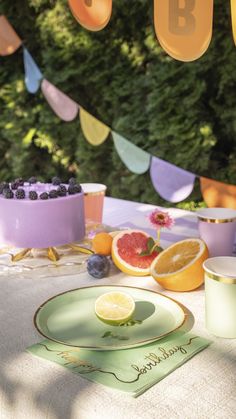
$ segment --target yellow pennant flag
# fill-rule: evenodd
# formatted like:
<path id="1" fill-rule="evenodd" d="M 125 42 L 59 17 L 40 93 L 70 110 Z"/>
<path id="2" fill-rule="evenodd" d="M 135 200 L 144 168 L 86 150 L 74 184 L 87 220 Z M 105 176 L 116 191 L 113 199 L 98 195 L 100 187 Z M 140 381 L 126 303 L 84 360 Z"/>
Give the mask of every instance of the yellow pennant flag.
<path id="1" fill-rule="evenodd" d="M 236 45 L 236 0 L 231 0 L 231 15 L 232 25 L 233 37 L 235 45 Z"/>
<path id="2" fill-rule="evenodd" d="M 69 6 L 73 15 L 78 22 L 85 28 L 92 31 L 98 31 L 104 28 L 108 23 L 110 19 L 112 11 L 112 0 L 68 0 Z"/>
<path id="3" fill-rule="evenodd" d="M 90 114 L 82 108 L 80 106 L 80 119 L 81 127 L 85 137 L 89 143 L 95 146 L 97 146 L 101 144 L 105 141 L 109 134 L 110 130 L 110 128 Z"/>
<path id="4" fill-rule="evenodd" d="M 22 42 L 13 28 L 10 24 L 5 16 L 1 15 L 0 18 L 0 55 L 3 56 L 9 55 L 13 53 L 21 46 Z"/>
<path id="5" fill-rule="evenodd" d="M 183 61 L 191 61 L 195 60 L 204 54 L 208 47 L 212 37 L 213 15 L 213 0 L 154 0 L 154 22 L 156 35 L 162 47 L 169 55 L 178 60 Z"/>
<path id="6" fill-rule="evenodd" d="M 201 190 L 204 200 L 208 207 L 220 207 L 236 209 L 236 185 L 230 185 L 217 181 L 203 177 L 200 177 L 200 184 Z"/>

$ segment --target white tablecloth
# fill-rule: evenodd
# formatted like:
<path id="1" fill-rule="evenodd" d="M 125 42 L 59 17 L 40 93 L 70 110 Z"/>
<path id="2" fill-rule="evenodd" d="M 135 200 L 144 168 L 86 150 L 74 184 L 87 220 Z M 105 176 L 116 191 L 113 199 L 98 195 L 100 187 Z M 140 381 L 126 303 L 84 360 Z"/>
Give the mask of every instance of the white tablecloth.
<path id="1" fill-rule="evenodd" d="M 42 278 L 32 278 L 22 279 L 16 276 L 9 278 L 0 275 L 0 419 L 89 419 L 108 418 L 112 419 L 165 418 L 172 419 L 176 418 L 187 419 L 197 418 L 228 419 L 236 417 L 236 340 L 217 338 L 209 334 L 204 325 L 204 289 L 186 293 L 175 293 L 162 290 L 151 277 L 142 278 L 126 277 L 121 273 L 103 280 L 94 280 L 85 273 L 79 275 Z M 42 302 L 59 293 L 82 286 L 96 285 L 99 284 L 119 284 L 152 289 L 170 296 L 180 301 L 192 312 L 195 318 L 193 332 L 213 340 L 213 344 L 150 389 L 137 399 L 86 380 L 55 364 L 33 356 L 25 351 L 27 347 L 43 339 L 33 327 L 32 319 L 35 311 Z M 115 199 L 105 198 L 104 223 L 113 226 L 122 226 L 144 228 L 154 234 L 146 216 L 153 208 L 152 206 Z M 176 223 L 171 232 L 162 232 L 162 244 L 165 246 L 184 237 L 194 237 L 198 235 L 195 215 L 189 212 L 170 208 L 170 213 L 175 217 Z"/>

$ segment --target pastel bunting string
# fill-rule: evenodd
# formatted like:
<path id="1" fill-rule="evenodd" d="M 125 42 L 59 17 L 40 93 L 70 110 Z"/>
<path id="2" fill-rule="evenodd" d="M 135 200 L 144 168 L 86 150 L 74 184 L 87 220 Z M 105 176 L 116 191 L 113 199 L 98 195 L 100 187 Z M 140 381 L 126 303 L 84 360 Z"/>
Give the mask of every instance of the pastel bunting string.
<path id="1" fill-rule="evenodd" d="M 111 132 L 115 148 L 120 158 L 125 165 L 132 173 L 139 174 L 143 174 L 149 170 L 152 183 L 154 188 L 161 197 L 167 201 L 174 203 L 180 202 L 189 197 L 193 190 L 196 180 L 199 176 L 174 165 L 159 158 L 151 155 L 114 131 L 101 121 L 96 118 L 80 106 L 72 99 L 43 77 L 42 73 L 28 50 L 23 45 L 23 57 L 25 73 L 25 82 L 27 90 L 31 93 L 36 93 L 41 85 L 41 90 L 49 105 L 57 116 L 62 120 L 66 122 L 73 121 L 79 114 L 82 132 L 89 143 L 94 146 L 98 146 L 105 142 Z M 203 177 L 200 177 L 201 192 L 206 203 L 209 207 L 218 206 L 227 207 L 236 209 L 236 186 L 227 184 Z M 4 16 L 0 16 L 0 55 L 9 55 L 18 49 L 23 43 Z M 235 4 L 236 0 L 232 0 L 231 5 Z M 95 0 L 91 0 L 92 4 L 95 5 Z"/>

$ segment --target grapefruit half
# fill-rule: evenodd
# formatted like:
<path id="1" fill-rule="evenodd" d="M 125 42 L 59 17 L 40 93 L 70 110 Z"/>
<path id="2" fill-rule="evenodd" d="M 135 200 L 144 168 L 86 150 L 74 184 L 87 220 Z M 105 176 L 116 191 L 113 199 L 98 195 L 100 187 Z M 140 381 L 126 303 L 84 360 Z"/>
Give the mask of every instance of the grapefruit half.
<path id="1" fill-rule="evenodd" d="M 144 251 L 147 251 L 148 248 L 147 243 L 150 236 L 143 231 L 139 230 L 134 230 L 125 230 L 119 233 L 113 238 L 112 247 L 112 258 L 114 263 L 121 271 L 130 275 L 137 276 L 146 276 L 150 274 L 150 268 L 151 264 L 158 254 L 155 250 L 151 255 L 143 256 L 139 255 Z"/>

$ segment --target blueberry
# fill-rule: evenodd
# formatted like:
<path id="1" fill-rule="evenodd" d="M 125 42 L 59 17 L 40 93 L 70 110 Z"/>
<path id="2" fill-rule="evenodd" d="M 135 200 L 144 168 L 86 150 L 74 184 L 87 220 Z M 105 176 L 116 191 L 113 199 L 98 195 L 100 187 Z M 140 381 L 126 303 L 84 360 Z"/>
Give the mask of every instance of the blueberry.
<path id="1" fill-rule="evenodd" d="M 3 193 L 4 197 L 7 199 L 12 199 L 14 196 L 14 192 L 13 194 L 12 190 L 8 189 L 5 189 Z"/>
<path id="2" fill-rule="evenodd" d="M 76 191 L 74 189 L 74 185 L 72 184 L 70 184 L 68 188 L 68 191 L 69 195 L 72 195 L 76 193 Z"/>
<path id="3" fill-rule="evenodd" d="M 75 193 L 80 193 L 82 190 L 82 188 L 80 184 L 76 184 L 75 183 L 74 188 Z"/>
<path id="4" fill-rule="evenodd" d="M 77 184 L 71 185 L 73 184 L 69 185 L 68 189 L 68 193 L 71 195 L 79 193 L 82 191 L 81 185 Z"/>
<path id="5" fill-rule="evenodd" d="M 24 189 L 20 188 L 18 188 L 15 194 L 15 197 L 18 199 L 24 199 L 25 197 L 25 193 Z"/>
<path id="6" fill-rule="evenodd" d="M 52 183 L 54 186 L 62 184 L 61 183 L 61 179 L 58 177 L 56 176 L 52 178 Z"/>
<path id="7" fill-rule="evenodd" d="M 67 190 L 66 186 L 62 185 L 61 185 L 57 188 L 57 192 L 58 196 L 66 196 L 67 194 Z"/>
<path id="8" fill-rule="evenodd" d="M 17 181 L 13 181 L 11 184 L 11 188 L 12 190 L 16 190 L 20 185 L 19 184 Z"/>
<path id="9" fill-rule="evenodd" d="M 9 190 L 10 188 L 8 183 L 4 182 L 3 181 L 0 185 L 0 194 L 3 194 L 4 190 Z"/>
<path id="10" fill-rule="evenodd" d="M 29 199 L 32 200 L 37 200 L 38 199 L 38 195 L 36 191 L 30 191 L 29 194 Z"/>
<path id="11" fill-rule="evenodd" d="M 19 186 L 24 186 L 24 180 L 22 178 L 18 178 L 15 180 L 16 184 L 17 182 Z"/>
<path id="12" fill-rule="evenodd" d="M 72 176 L 69 180 L 69 185 L 75 185 L 76 183 L 76 179 L 73 177 Z"/>
<path id="13" fill-rule="evenodd" d="M 37 182 L 37 178 L 33 176 L 29 178 L 28 181 L 30 184 L 36 184 Z"/>
<path id="14" fill-rule="evenodd" d="M 51 190 L 49 193 L 49 198 L 57 198 L 58 197 L 58 193 L 57 190 Z"/>
<path id="15" fill-rule="evenodd" d="M 44 192 L 40 194 L 40 199 L 45 200 L 49 199 L 48 198 L 48 193 L 46 192 Z"/>
<path id="16" fill-rule="evenodd" d="M 110 264 L 108 258 L 105 256 L 97 254 L 93 254 L 88 258 L 87 263 L 87 270 L 88 272 L 92 277 L 100 279 L 107 276 L 109 272 L 110 268 Z"/>

